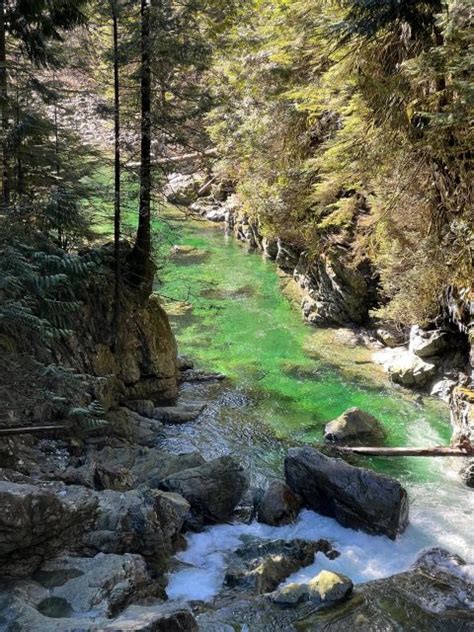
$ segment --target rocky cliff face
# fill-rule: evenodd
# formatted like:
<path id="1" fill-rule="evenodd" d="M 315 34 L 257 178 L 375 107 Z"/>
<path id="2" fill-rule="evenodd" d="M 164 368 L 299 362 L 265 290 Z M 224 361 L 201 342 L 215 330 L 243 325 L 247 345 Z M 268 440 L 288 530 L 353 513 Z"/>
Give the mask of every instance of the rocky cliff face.
<path id="1" fill-rule="evenodd" d="M 110 244 L 100 248 L 99 255 L 103 262 L 78 297 L 82 304 L 74 324 L 74 335 L 64 340 L 52 350 L 56 362 L 74 368 L 79 372 L 99 379 L 94 388 L 96 396 L 107 409 L 116 404 L 131 399 L 150 399 L 158 402 L 173 400 L 177 395 L 177 346 L 167 316 L 156 295 L 149 295 L 127 284 L 123 283 L 117 341 L 114 337 L 114 287 Z M 124 244 L 122 249 L 123 263 L 130 247 Z"/>

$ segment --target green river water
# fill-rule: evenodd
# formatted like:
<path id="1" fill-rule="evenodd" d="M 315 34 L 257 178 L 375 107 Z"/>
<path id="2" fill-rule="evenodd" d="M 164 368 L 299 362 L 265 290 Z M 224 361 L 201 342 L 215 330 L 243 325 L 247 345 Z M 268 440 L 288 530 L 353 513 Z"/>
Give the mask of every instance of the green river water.
<path id="1" fill-rule="evenodd" d="M 298 308 L 281 290 L 288 281 L 279 277 L 275 263 L 266 260 L 257 252 L 250 252 L 233 238 L 224 234 L 222 228 L 200 220 L 174 221 L 171 213 L 165 222 L 160 222 L 161 251 L 167 253 L 177 245 L 161 273 L 162 285 L 156 288 L 162 295 L 182 352 L 190 355 L 203 368 L 224 373 L 256 402 L 260 423 L 277 438 L 306 443 L 322 441 L 324 425 L 350 407 L 357 406 L 373 414 L 383 421 L 387 434 L 387 445 L 425 445 L 446 444 L 450 437 L 449 414 L 446 406 L 427 397 L 422 404 L 411 394 L 389 384 L 379 369 L 369 362 L 371 351 L 345 347 L 337 341 L 334 330 L 316 330 L 303 322 Z M 423 459 L 374 459 L 373 463 L 377 468 L 417 480 L 432 476 Z"/>
<path id="2" fill-rule="evenodd" d="M 362 347 L 350 348 L 340 343 L 337 330 L 313 328 L 303 322 L 290 282 L 278 272 L 275 264 L 248 250 L 220 227 L 165 207 L 160 209 L 154 222 L 160 268 L 155 289 L 169 315 L 181 353 L 190 356 L 200 369 L 225 373 L 227 381 L 182 385 L 180 400 L 203 400 L 208 407 L 195 422 L 164 428 L 163 448 L 173 451 L 199 450 L 207 460 L 231 452 L 250 473 L 253 485 L 262 486 L 270 476 L 282 477 L 284 455 L 289 445 L 316 444 L 322 440 L 324 425 L 350 407 L 357 406 L 380 418 L 386 430 L 386 445 L 426 446 L 448 444 L 451 433 L 448 406 L 428 397 L 422 397 L 390 384 L 380 368 L 371 362 L 372 351 Z M 219 525 L 188 537 L 188 549 L 179 556 L 186 566 L 170 576 L 168 595 L 175 600 L 212 600 L 222 586 L 226 554 L 237 547 L 241 537 L 250 535 L 266 538 L 329 538 L 342 555 L 329 566 L 360 582 L 387 576 L 408 568 L 424 547 L 440 546 L 469 558 L 474 548 L 472 528 L 473 495 L 458 479 L 459 460 L 427 458 L 359 458 L 357 463 L 397 477 L 408 490 L 410 502 L 410 526 L 395 542 L 341 527 L 333 520 L 304 510 L 296 524 L 281 528 L 267 527 L 258 523 Z M 135 220 L 131 199 L 129 212 L 124 212 L 133 235 Z M 319 568 L 317 559 L 297 580 L 312 576 Z M 102 221 L 102 233 L 110 233 L 110 222 Z M 110 218 L 110 200 L 105 213 Z"/>

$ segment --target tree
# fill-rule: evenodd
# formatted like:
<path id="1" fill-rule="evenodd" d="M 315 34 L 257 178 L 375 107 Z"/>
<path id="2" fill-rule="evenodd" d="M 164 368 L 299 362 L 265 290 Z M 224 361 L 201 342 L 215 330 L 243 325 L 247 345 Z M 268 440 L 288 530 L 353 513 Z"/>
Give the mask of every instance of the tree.
<path id="1" fill-rule="evenodd" d="M 141 159 L 140 172 L 139 213 L 137 234 L 131 257 L 132 271 L 132 278 L 135 283 L 145 283 L 146 287 L 152 283 L 153 271 L 151 263 L 151 189 L 152 185 L 151 170 L 151 42 L 150 35 L 151 21 L 149 0 L 141 0 L 140 14 L 141 18 L 141 27 L 140 48 L 141 52 L 140 67 L 140 156 Z"/>

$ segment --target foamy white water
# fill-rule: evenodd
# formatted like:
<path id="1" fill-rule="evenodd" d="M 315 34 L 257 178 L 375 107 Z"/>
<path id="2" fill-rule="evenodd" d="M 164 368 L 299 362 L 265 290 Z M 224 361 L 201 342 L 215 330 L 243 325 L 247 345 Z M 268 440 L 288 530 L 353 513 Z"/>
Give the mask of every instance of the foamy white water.
<path id="1" fill-rule="evenodd" d="M 225 555 L 237 549 L 242 543 L 240 537 L 244 535 L 256 536 L 263 539 L 278 539 L 291 540 L 297 538 L 311 540 L 328 539 L 341 554 L 336 560 L 329 560 L 321 553 L 317 553 L 314 564 L 299 571 L 289 578 L 288 582 L 305 582 L 323 569 L 333 570 L 347 575 L 356 583 L 387 577 L 410 568 L 423 549 L 439 546 L 460 555 L 472 565 L 465 572 L 471 572 L 474 580 L 474 536 L 473 532 L 474 494 L 464 486 L 447 479 L 414 487 L 409 490 L 411 500 L 410 526 L 395 542 L 384 536 L 374 536 L 342 527 L 335 520 L 321 516 L 309 510 L 302 511 L 296 523 L 285 527 L 272 527 L 254 522 L 250 525 L 238 524 L 214 526 L 202 533 L 187 536 L 188 549 L 178 555 L 178 559 L 190 566 L 170 575 L 167 591 L 169 599 L 211 601 L 222 588 L 225 572 Z"/>

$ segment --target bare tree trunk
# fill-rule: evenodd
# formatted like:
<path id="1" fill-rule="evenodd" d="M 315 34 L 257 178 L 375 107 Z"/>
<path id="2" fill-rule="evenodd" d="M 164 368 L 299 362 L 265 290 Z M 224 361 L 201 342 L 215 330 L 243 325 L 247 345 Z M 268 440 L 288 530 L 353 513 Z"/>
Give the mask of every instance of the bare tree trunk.
<path id="1" fill-rule="evenodd" d="M 0 0 L 0 113 L 1 117 L 2 151 L 1 182 L 2 180 L 2 201 L 5 208 L 10 205 L 9 168 L 8 159 L 8 151 L 6 139 L 8 131 L 8 79 L 7 70 L 6 47 L 5 10 L 5 0 Z"/>
<path id="2" fill-rule="evenodd" d="M 114 346 L 116 349 L 119 336 L 120 316 L 121 282 L 120 243 L 121 229 L 121 158 L 120 135 L 121 131 L 120 126 L 120 87 L 119 64 L 118 37 L 118 20 L 116 0 L 111 0 L 113 31 L 113 55 L 114 77 L 114 259 L 114 323 L 113 327 L 114 339 Z"/>
<path id="3" fill-rule="evenodd" d="M 427 448 L 395 447 L 359 447 L 337 446 L 339 451 L 347 453 L 359 454 L 369 456 L 398 457 L 404 456 L 419 457 L 468 457 L 474 455 L 474 448 L 470 448 L 443 446 L 439 446 Z"/>
<path id="4" fill-rule="evenodd" d="M 141 0 L 141 156 L 140 177 L 139 220 L 137 234 L 132 256 L 132 268 L 133 280 L 137 283 L 151 284 L 152 277 L 151 250 L 151 71 L 150 32 L 150 11 L 149 0 Z"/>

